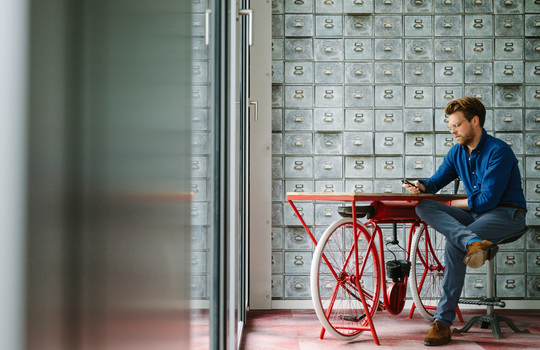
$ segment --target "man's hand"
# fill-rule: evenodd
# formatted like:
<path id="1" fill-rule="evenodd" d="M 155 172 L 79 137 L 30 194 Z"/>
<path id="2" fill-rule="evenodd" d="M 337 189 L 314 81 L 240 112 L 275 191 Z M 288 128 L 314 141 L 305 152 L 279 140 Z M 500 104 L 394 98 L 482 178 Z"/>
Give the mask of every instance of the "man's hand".
<path id="1" fill-rule="evenodd" d="M 409 184 L 405 183 L 402 184 L 402 187 L 406 188 L 407 190 L 413 194 L 419 194 L 423 192 L 425 192 L 426 188 L 421 182 L 417 181 L 412 181 L 411 183 L 417 187 L 411 186 Z"/>

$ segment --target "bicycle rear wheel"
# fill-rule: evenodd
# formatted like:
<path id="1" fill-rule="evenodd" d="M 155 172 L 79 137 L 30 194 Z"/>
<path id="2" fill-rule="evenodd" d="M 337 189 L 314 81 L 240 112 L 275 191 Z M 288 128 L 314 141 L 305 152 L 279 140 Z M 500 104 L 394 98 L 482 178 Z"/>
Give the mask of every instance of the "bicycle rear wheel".
<path id="1" fill-rule="evenodd" d="M 318 243 L 313 258 L 311 269 L 311 286 L 312 298 L 317 316 L 324 327 L 333 337 L 343 340 L 352 340 L 361 334 L 368 323 L 366 315 L 374 316 L 379 302 L 380 284 L 379 262 L 375 245 L 367 249 L 371 236 L 367 227 L 357 222 L 358 238 L 357 242 L 358 254 L 359 275 L 356 276 L 356 260 L 354 252 L 354 235 L 352 218 L 342 218 L 329 226 Z M 364 297 L 365 304 L 361 303 Z"/>
<path id="2" fill-rule="evenodd" d="M 432 228 L 431 233 L 427 230 L 427 225 L 421 224 L 414 235 L 411 247 L 411 258 L 412 264 L 409 279 L 409 287 L 416 307 L 422 316 L 428 321 L 432 321 L 436 309 L 442 293 L 442 284 L 445 270 L 444 259 L 445 237 L 433 230 Z"/>

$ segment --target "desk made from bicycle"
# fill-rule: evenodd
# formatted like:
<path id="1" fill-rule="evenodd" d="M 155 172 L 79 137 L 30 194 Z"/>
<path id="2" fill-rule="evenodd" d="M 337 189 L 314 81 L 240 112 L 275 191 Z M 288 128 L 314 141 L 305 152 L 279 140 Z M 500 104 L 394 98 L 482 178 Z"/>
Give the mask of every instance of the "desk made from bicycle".
<path id="1" fill-rule="evenodd" d="M 316 313 L 323 326 L 320 335 L 321 340 L 326 330 L 338 339 L 350 340 L 355 338 L 365 331 L 371 331 L 375 344 L 380 345 L 373 322 L 373 315 L 379 309 L 385 309 L 392 315 L 400 314 L 405 304 L 407 279 L 410 273 L 409 285 L 414 302 L 409 318 L 417 308 L 422 316 L 431 321 L 441 294 L 442 279 L 444 274 L 444 261 L 442 257 L 445 242 L 442 236 L 433 232 L 429 233 L 427 225 L 416 215 L 415 206 L 421 199 L 429 199 L 441 202 L 465 198 L 465 195 L 392 193 L 304 193 L 288 192 L 287 199 L 300 222 L 315 245 L 310 275 L 312 297 Z M 345 206 L 338 209 L 342 217 L 330 225 L 318 242 L 296 206 L 294 201 L 319 201 L 344 202 Z M 385 262 L 382 232 L 379 224 L 393 224 L 393 236 L 391 241 L 386 244 L 395 244 L 405 251 L 407 258 Z M 400 247 L 396 232 L 396 224 L 410 224 L 406 249 Z M 387 276 L 393 280 L 386 289 Z M 363 223 L 358 220 L 365 217 L 368 220 Z M 357 206 L 357 203 L 366 203 L 370 205 Z M 463 321 L 458 308 L 458 317 Z"/>

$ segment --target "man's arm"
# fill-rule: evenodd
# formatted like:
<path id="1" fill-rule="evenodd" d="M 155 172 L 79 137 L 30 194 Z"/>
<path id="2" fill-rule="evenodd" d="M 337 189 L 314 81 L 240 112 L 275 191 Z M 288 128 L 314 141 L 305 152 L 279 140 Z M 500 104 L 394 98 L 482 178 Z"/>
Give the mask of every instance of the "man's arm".
<path id="1" fill-rule="evenodd" d="M 466 198 L 464 199 L 459 199 L 448 201 L 447 205 L 455 207 L 465 210 L 470 210 L 468 203 L 468 199 Z"/>

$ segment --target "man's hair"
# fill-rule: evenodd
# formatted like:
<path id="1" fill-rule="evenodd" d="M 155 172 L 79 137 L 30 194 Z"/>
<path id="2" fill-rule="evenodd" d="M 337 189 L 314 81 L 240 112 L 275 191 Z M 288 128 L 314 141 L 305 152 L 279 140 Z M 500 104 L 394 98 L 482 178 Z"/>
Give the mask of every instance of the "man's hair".
<path id="1" fill-rule="evenodd" d="M 459 111 L 463 112 L 465 118 L 470 122 L 474 117 L 474 116 L 478 116 L 480 125 L 482 127 L 484 126 L 486 111 L 484 105 L 477 99 L 473 97 L 463 97 L 452 101 L 448 103 L 445 109 L 446 115 L 450 115 L 454 113 Z"/>

